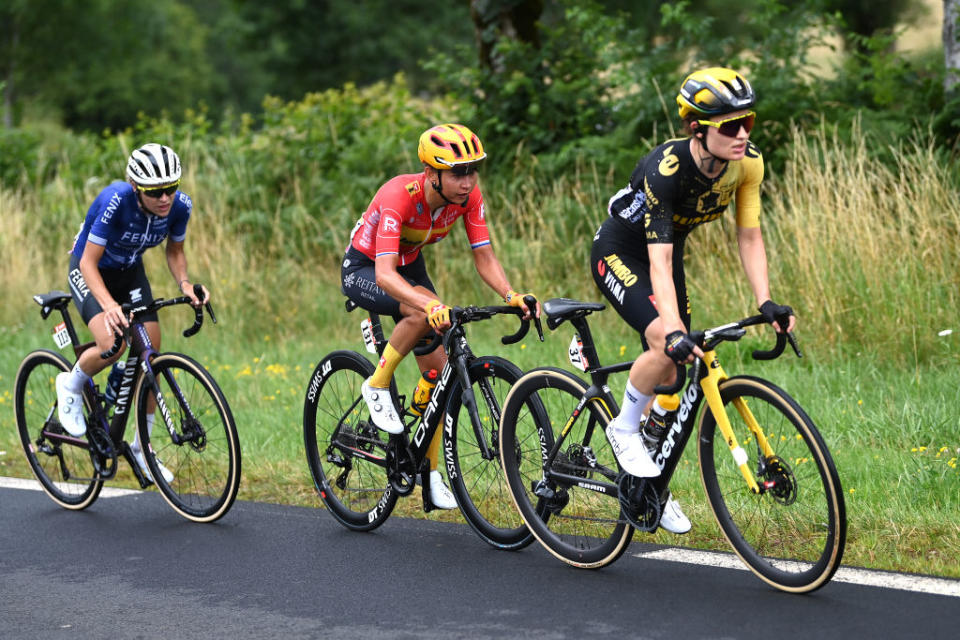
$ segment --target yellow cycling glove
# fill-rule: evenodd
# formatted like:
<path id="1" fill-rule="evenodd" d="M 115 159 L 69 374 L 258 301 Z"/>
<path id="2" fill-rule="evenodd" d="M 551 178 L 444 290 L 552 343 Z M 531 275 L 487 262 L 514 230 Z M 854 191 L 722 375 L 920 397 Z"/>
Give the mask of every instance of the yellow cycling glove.
<path id="1" fill-rule="evenodd" d="M 505 297 L 505 302 L 509 305 L 515 307 L 522 308 L 524 304 L 523 300 L 527 295 L 535 297 L 532 293 L 519 293 L 510 289 Z"/>
<path id="2" fill-rule="evenodd" d="M 435 299 L 430 301 L 424 306 L 424 310 L 427 315 L 428 322 L 436 331 L 443 325 L 449 323 L 450 319 L 450 308 L 442 303 Z"/>

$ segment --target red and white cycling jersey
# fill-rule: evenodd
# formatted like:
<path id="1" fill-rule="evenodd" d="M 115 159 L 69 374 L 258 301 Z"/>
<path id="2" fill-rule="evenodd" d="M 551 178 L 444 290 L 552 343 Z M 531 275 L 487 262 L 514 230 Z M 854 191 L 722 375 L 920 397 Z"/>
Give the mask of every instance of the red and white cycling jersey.
<path id="1" fill-rule="evenodd" d="M 465 207 L 448 204 L 431 213 L 425 199 L 425 173 L 399 175 L 386 182 L 377 192 L 367 210 L 357 223 L 351 235 L 351 245 L 373 260 L 382 255 L 399 254 L 399 266 L 410 264 L 416 259 L 422 246 L 438 242 L 447 236 L 458 218 L 463 217 L 466 232 L 472 250 L 490 244 L 489 233 L 485 222 L 483 198 L 478 185 L 471 193 Z"/>

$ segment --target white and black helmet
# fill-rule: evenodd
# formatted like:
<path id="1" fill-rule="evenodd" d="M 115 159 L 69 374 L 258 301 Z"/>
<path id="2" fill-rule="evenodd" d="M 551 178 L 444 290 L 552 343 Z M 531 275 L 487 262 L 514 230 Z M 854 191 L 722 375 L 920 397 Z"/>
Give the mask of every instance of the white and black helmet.
<path id="1" fill-rule="evenodd" d="M 133 151 L 128 161 L 127 170 L 128 177 L 140 186 L 149 187 L 168 185 L 179 181 L 181 174 L 181 167 L 179 157 L 170 147 L 156 143 L 148 143 Z"/>

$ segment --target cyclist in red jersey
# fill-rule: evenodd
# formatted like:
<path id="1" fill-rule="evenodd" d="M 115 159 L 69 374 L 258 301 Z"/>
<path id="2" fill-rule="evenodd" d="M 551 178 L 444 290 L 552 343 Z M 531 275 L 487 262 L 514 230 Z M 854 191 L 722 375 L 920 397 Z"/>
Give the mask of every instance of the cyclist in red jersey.
<path id="1" fill-rule="evenodd" d="M 759 189 L 763 175 L 762 153 L 748 139 L 754 120 L 755 93 L 745 78 L 731 69 L 717 67 L 694 71 L 684 81 L 676 100 L 688 137 L 663 142 L 638 162 L 628 185 L 609 199 L 609 216 L 594 236 L 590 263 L 596 284 L 617 312 L 639 333 L 644 349 L 631 368 L 619 414 L 610 423 L 605 432 L 620 464 L 630 474 L 643 477 L 659 476 L 660 469 L 647 451 L 655 437 L 645 440 L 640 431 L 654 398 L 654 386 L 671 381 L 677 363 L 686 363 L 704 354 L 689 337 L 690 313 L 683 263 L 684 242 L 694 227 L 721 217 L 735 196 L 738 246 L 742 264 L 762 315 L 779 331 L 792 330 L 796 321 L 791 308 L 771 301 L 766 254 L 759 221 L 760 207 Z M 692 525 L 671 495 L 664 506 L 659 526 L 674 533 L 687 533 Z"/>
<path id="2" fill-rule="evenodd" d="M 477 271 L 484 282 L 509 304 L 523 309 L 526 319 L 540 310 L 527 308 L 520 293 L 512 288 L 493 250 L 486 224 L 484 202 L 478 183 L 478 167 L 486 155 L 480 140 L 468 127 L 457 124 L 445 124 L 430 128 L 419 137 L 418 155 L 423 165 L 423 172 L 396 176 L 382 185 L 353 231 L 342 265 L 342 291 L 362 308 L 395 318 L 396 324 L 374 374 L 362 386 L 363 395 L 376 427 L 393 434 L 402 433 L 404 427 L 391 400 L 389 385 L 398 364 L 420 339 L 435 331 L 441 332 L 450 327 L 450 308 L 440 300 L 426 270 L 420 248 L 441 240 L 449 234 L 458 219 L 462 218 Z M 438 430 L 430 446 L 430 493 L 435 507 L 446 509 L 457 508 L 455 498 L 445 485 L 437 466 L 442 430 Z M 442 369 L 447 357 L 441 348 L 417 359 L 420 370 Z"/>

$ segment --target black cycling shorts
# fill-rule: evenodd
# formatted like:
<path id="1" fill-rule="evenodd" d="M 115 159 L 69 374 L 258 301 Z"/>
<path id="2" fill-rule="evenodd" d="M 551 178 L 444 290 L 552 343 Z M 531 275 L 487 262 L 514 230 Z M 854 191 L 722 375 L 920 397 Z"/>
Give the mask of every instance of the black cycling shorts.
<path id="1" fill-rule="evenodd" d="M 609 217 L 597 231 L 592 245 L 591 258 L 591 272 L 599 289 L 624 320 L 639 333 L 645 351 L 648 347 L 644 333 L 650 323 L 659 316 L 650 278 L 650 267 L 646 244 L 627 231 L 621 223 Z M 674 245 L 673 262 L 673 278 L 681 319 L 689 332 L 690 322 L 690 307 L 686 289 L 683 259 L 683 245 Z"/>
<path id="2" fill-rule="evenodd" d="M 111 296 L 120 304 L 128 303 L 138 306 L 153 303 L 153 298 L 151 288 L 146 276 L 142 261 L 138 261 L 133 267 L 124 270 L 99 268 L 100 274 Z M 89 290 L 79 267 L 80 258 L 72 255 L 69 266 L 68 281 L 73 299 L 85 324 L 89 325 L 92 318 L 103 311 L 99 303 Z M 156 311 L 140 316 L 140 320 L 146 322 L 159 320 Z"/>
<path id="3" fill-rule="evenodd" d="M 363 309 L 382 315 L 388 315 L 398 322 L 403 318 L 400 312 L 400 302 L 390 296 L 376 284 L 375 269 L 375 262 L 351 245 L 344 257 L 341 270 L 341 289 L 345 295 Z M 397 272 L 412 286 L 421 286 L 435 293 L 436 290 L 426 271 L 425 263 L 422 253 L 411 264 L 397 267 Z"/>

